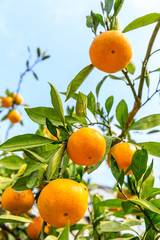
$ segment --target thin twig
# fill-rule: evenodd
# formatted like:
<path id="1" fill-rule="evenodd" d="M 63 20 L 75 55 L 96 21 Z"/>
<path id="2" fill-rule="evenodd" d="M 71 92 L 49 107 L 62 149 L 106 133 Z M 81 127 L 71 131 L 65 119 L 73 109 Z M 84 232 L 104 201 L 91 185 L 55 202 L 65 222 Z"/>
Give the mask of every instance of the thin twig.
<path id="1" fill-rule="evenodd" d="M 139 100 L 133 85 L 126 71 L 124 70 L 122 70 L 122 72 L 124 75 L 129 85 L 130 86 L 135 99 L 135 101 L 137 101 L 138 103 Z"/>
<path id="2" fill-rule="evenodd" d="M 160 18 L 156 25 L 151 37 L 149 43 L 146 54 L 145 58 L 142 65 L 141 75 L 139 87 L 138 92 L 138 96 L 140 100 L 142 97 L 142 92 L 145 76 L 145 72 L 147 65 L 151 52 L 153 45 L 154 42 L 157 35 L 158 31 L 160 27 Z"/>
<path id="3" fill-rule="evenodd" d="M 19 237 L 20 236 L 16 234 L 12 231 L 14 230 L 12 230 L 7 226 L 3 223 L 0 223 L 0 228 L 9 233 L 17 240 L 23 240 Z"/>

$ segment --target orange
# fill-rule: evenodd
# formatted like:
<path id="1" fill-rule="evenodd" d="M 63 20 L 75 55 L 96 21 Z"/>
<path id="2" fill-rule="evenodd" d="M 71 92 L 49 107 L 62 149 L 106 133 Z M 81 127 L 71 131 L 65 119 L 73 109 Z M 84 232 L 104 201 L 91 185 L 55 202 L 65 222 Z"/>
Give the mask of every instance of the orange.
<path id="1" fill-rule="evenodd" d="M 8 117 L 8 118 L 12 124 L 16 123 L 21 121 L 21 115 L 18 111 L 14 110 L 13 110 L 9 112 Z"/>
<path id="2" fill-rule="evenodd" d="M 8 211 L 9 211 L 13 214 L 19 215 L 20 214 L 25 213 L 31 209 L 34 203 L 34 196 L 31 190 L 26 190 L 21 193 L 19 193 L 12 189 L 12 186 L 10 186 L 3 192 L 1 200 L 3 208 Z"/>
<path id="3" fill-rule="evenodd" d="M 123 168 L 125 172 L 127 169 L 131 164 L 132 158 L 134 154 L 137 149 L 138 148 L 134 145 L 130 143 L 124 142 L 117 144 L 112 147 L 109 152 L 108 155 L 107 161 L 109 166 L 110 166 L 110 160 L 111 154 L 113 155 L 115 159 L 120 170 L 120 172 Z M 127 175 L 132 173 L 132 171 L 129 171 L 127 174 Z"/>
<path id="4" fill-rule="evenodd" d="M 20 94 L 16 93 L 13 94 L 13 99 L 16 104 L 19 105 L 23 103 L 23 98 Z"/>
<path id="5" fill-rule="evenodd" d="M 28 226 L 26 230 L 28 237 L 32 240 L 38 240 L 39 238 L 40 233 L 42 228 L 43 222 L 43 218 L 42 220 L 41 216 L 37 216 L 39 217 L 35 217 L 32 221 Z M 44 231 L 47 235 L 49 232 L 49 227 L 47 224 L 44 229 Z"/>
<path id="6" fill-rule="evenodd" d="M 88 203 L 88 192 L 87 187 L 84 187 L 84 185 L 75 181 L 68 179 L 57 179 L 52 181 L 47 185 L 43 188 L 38 199 L 38 203 L 37 204 L 39 212 L 44 221 L 51 225 L 51 226 L 60 228 L 63 227 L 69 222 L 70 226 L 74 225 L 76 223 L 81 219 L 82 219 L 86 211 Z"/>
<path id="7" fill-rule="evenodd" d="M 5 96 L 7 97 L 3 97 L 1 101 L 2 108 L 3 107 L 8 108 L 12 106 L 13 104 L 13 98 L 9 96 Z"/>
<path id="8" fill-rule="evenodd" d="M 96 163 L 101 160 L 101 159 L 104 155 L 106 150 L 106 142 L 104 137 L 101 133 L 94 129 L 83 127 L 85 128 L 81 128 L 72 134 L 69 139 L 67 145 L 67 151 L 68 155 L 73 162 L 79 165 L 83 165 L 85 166 L 92 165 Z"/>
<path id="9" fill-rule="evenodd" d="M 111 30 L 102 33 L 95 38 L 92 43 L 90 47 L 89 52 L 90 58 L 93 65 L 100 70 L 109 73 L 114 73 L 122 70 L 127 66 L 130 61 L 132 57 L 132 48 L 130 43 L 127 37 L 122 33 L 116 30 Z"/>
<path id="10" fill-rule="evenodd" d="M 45 129 L 45 133 L 46 137 L 47 137 L 53 140 L 57 140 L 57 137 L 53 136 L 48 130 L 47 126 L 46 125 L 44 131 Z M 57 130 L 57 135 L 59 139 L 60 136 L 59 129 L 55 129 Z"/>

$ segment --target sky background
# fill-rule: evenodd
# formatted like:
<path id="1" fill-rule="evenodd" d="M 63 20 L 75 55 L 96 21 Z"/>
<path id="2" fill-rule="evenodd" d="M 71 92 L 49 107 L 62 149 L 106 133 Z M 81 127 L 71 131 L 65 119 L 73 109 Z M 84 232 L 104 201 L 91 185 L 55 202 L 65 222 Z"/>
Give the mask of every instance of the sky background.
<path id="1" fill-rule="evenodd" d="M 1 68 L 0 75 L 0 96 L 4 96 L 5 92 L 7 88 L 12 92 L 16 91 L 20 75 L 25 69 L 25 64 L 28 57 L 27 47 L 29 46 L 35 60 L 36 48 L 40 47 L 42 51 L 47 50 L 47 53 L 51 55 L 51 58 L 40 63 L 34 68 L 39 78 L 38 83 L 34 78 L 32 74 L 25 75 L 20 91 L 24 98 L 24 102 L 31 107 L 45 106 L 47 107 L 51 106 L 50 95 L 50 88 L 48 82 L 51 82 L 57 89 L 60 93 L 66 90 L 69 83 L 81 69 L 90 64 L 89 53 L 88 55 L 89 47 L 94 37 L 90 29 L 86 27 L 86 17 L 92 9 L 96 13 L 101 13 L 100 1 L 96 0 L 63 0 L 59 1 L 49 0 L 0 0 L 0 43 L 1 55 L 0 64 Z M 119 18 L 122 30 L 131 22 L 135 19 L 146 14 L 160 11 L 160 0 L 125 0 L 124 6 L 118 16 Z M 131 43 L 133 50 L 133 60 L 136 65 L 136 75 L 140 74 L 141 65 L 144 58 L 148 42 L 155 25 L 155 24 L 126 33 Z M 126 86 L 124 82 L 108 79 L 104 84 L 100 92 L 99 102 L 103 103 L 111 95 L 115 96 L 113 113 L 119 101 L 123 99 L 128 103 L 129 112 L 132 108 L 134 100 L 130 89 Z M 98 170 L 89 176 L 92 182 L 110 186 L 114 186 L 114 180 L 111 174 L 108 166 L 104 163 Z M 16 135 L 27 133 L 33 133 L 37 130 L 38 125 L 30 120 L 23 108 L 19 108 L 22 114 L 24 123 L 23 127 L 18 124 L 10 131 L 9 137 Z M 98 83 L 106 74 L 98 70 L 94 69 L 79 90 L 87 95 L 91 90 L 95 94 L 95 88 Z M 140 112 L 136 116 L 136 120 L 147 115 L 160 112 L 160 99 L 157 94 L 149 103 L 144 106 Z M 152 70 L 160 67 L 160 54 L 158 53 L 153 56 L 149 62 L 149 69 Z M 159 139 L 159 135 L 147 136 L 143 134 L 139 135 L 134 133 L 134 139 L 140 141 L 146 141 L 148 140 L 155 141 Z M 3 142 L 5 134 L 9 124 L 8 119 L 0 124 L 0 141 Z M 159 159 L 155 159 L 156 186 L 159 184 Z M 159 74 L 152 74 L 151 79 L 153 86 L 150 93 L 154 92 Z M 158 34 L 153 50 L 160 48 L 160 34 Z M 64 104 L 65 110 L 68 104 L 71 106 L 74 102 L 70 100 Z M 146 98 L 146 94 L 143 94 L 143 102 Z M 61 100 L 65 101 L 63 95 Z M 1 115 L 5 115 L 5 110 Z"/>

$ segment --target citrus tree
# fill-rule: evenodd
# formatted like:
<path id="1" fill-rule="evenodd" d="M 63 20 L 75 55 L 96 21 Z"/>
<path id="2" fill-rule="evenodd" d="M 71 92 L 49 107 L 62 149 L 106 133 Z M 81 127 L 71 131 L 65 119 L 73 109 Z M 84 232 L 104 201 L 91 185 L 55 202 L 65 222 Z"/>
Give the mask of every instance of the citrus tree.
<path id="1" fill-rule="evenodd" d="M 2 239 L 16 239 L 21 240 L 30 239 L 34 240 L 75 239 L 93 239 L 97 240 L 118 239 L 159 239 L 160 229 L 160 202 L 158 196 L 160 192 L 160 188 L 154 188 L 153 160 L 149 165 L 148 160 L 148 154 L 153 156 L 160 157 L 160 142 L 140 142 L 133 137 L 134 131 L 142 132 L 146 130 L 147 134 L 155 134 L 159 132 L 160 114 L 147 115 L 140 119 L 136 119 L 136 114 L 154 97 L 160 90 L 159 86 L 160 80 L 157 78 L 157 86 L 151 94 L 149 90 L 153 88 L 153 83 L 149 80 L 152 73 L 159 72 L 160 68 L 151 70 L 147 61 L 160 50 L 151 51 L 160 27 L 160 14 L 152 13 L 136 19 L 121 30 L 119 21 L 117 16 L 123 4 L 124 0 L 107 0 L 101 3 L 102 14 L 91 12 L 87 19 L 86 25 L 93 31 L 94 39 L 90 47 L 89 52 L 91 63 L 80 71 L 70 83 L 65 92 L 61 92 L 68 102 L 69 98 L 75 100 L 75 106 L 68 107 L 65 113 L 61 96 L 55 87 L 50 83 L 50 92 L 52 107 L 25 108 L 26 112 L 31 120 L 39 124 L 39 128 L 35 134 L 26 134 L 13 137 L 0 145 L 0 149 L 2 153 L 0 162 L 1 166 L 0 188 L 1 192 L 1 210 L 0 223 Z M 132 47 L 125 33 L 156 22 L 156 24 L 146 46 L 146 53 L 143 60 L 140 73 L 136 76 L 135 71 L 136 67 L 132 60 Z M 95 192 L 95 186 L 84 180 L 84 173 L 89 174 L 97 170 L 105 160 L 108 164 L 116 182 L 114 189 L 116 197 L 107 199 L 100 195 L 99 191 Z M 114 96 L 108 96 L 103 104 L 98 101 L 101 88 L 106 79 L 124 81 L 131 90 L 134 104 L 129 112 L 127 103 L 122 99 L 115 108 L 115 115 L 111 116 L 111 110 L 114 105 Z M 90 91 L 87 95 L 79 91 L 80 87 L 94 68 L 104 72 L 104 78 L 100 79 L 94 93 Z M 146 99 L 142 98 L 142 94 L 146 96 Z M 8 101 L 9 108 L 12 101 Z M 137 230 L 138 225 L 142 230 Z M 145 92 L 147 86 L 148 92 Z"/>

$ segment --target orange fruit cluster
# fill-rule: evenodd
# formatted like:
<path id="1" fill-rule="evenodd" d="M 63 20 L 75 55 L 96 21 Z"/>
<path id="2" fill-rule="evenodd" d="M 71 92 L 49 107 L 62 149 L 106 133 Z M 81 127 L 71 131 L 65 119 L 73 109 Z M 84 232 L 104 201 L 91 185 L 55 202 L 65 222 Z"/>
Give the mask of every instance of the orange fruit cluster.
<path id="1" fill-rule="evenodd" d="M 90 58 L 93 65 L 94 66 L 100 70 L 105 72 L 108 73 L 114 73 L 123 70 L 129 63 L 132 57 L 132 48 L 130 43 L 127 37 L 122 33 L 116 30 L 111 30 L 102 33 L 95 38 L 91 44 L 89 51 Z"/>

